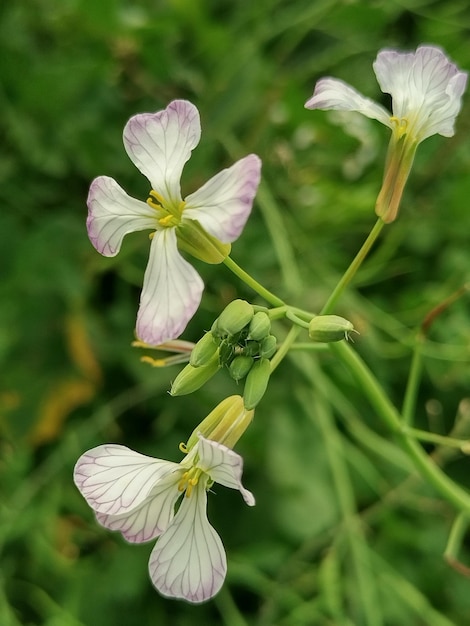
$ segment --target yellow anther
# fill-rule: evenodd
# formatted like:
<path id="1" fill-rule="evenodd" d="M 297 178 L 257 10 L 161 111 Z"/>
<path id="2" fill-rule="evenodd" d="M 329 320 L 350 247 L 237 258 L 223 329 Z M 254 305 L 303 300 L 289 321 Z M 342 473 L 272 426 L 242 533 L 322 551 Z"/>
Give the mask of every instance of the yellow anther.
<path id="1" fill-rule="evenodd" d="M 185 443 L 181 442 L 178 447 L 179 447 L 179 449 L 182 453 L 186 454 L 188 453 L 188 449 Z"/>
<path id="2" fill-rule="evenodd" d="M 153 359 L 152 357 L 146 356 L 142 356 L 140 359 L 141 362 L 146 363 L 152 366 L 153 367 L 164 367 L 168 364 L 167 363 L 165 359 Z"/>
<path id="3" fill-rule="evenodd" d="M 173 226 L 177 224 L 177 221 L 173 215 L 169 214 L 164 217 L 160 218 L 158 221 L 159 224 L 164 227 Z"/>

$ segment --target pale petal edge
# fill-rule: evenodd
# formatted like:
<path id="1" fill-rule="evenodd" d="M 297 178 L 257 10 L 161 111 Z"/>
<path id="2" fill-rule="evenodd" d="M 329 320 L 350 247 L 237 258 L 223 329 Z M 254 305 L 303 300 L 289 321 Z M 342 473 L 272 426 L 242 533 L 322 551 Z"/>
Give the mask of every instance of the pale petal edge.
<path id="1" fill-rule="evenodd" d="M 156 232 L 151 242 L 149 259 L 145 273 L 139 309 L 137 317 L 136 332 L 138 339 L 150 345 L 158 345 L 179 337 L 196 311 L 200 303 L 204 287 L 204 283 L 197 272 L 180 254 L 177 248 L 176 233 L 172 227 Z"/>
<path id="2" fill-rule="evenodd" d="M 155 229 L 157 225 L 155 211 L 147 204 L 131 197 L 122 189 L 114 179 L 106 176 L 99 176 L 91 184 L 87 200 L 88 211 L 87 224 L 88 236 L 95 249 L 103 255 L 110 257 L 115 256 L 119 252 L 124 236 L 131 232 L 149 229 Z"/>
<path id="3" fill-rule="evenodd" d="M 256 154 L 251 154 L 238 161 L 230 167 L 223 170 L 213 177 L 198 190 L 187 197 L 184 213 L 184 218 L 197 220 L 208 233 L 218 239 L 223 243 L 231 243 L 239 237 L 251 212 L 253 203 L 261 179 L 261 160 Z"/>
<path id="4" fill-rule="evenodd" d="M 391 127 L 390 114 L 386 109 L 377 103 L 361 94 L 350 85 L 339 79 L 326 77 L 319 80 L 316 85 L 313 95 L 305 104 L 305 108 L 310 109 L 351 111 L 358 112 L 368 117 L 379 121 L 389 127 Z"/>
<path id="5" fill-rule="evenodd" d="M 146 456 L 136 452 L 124 446 L 115 444 L 106 444 L 95 447 L 83 454 L 76 463 L 73 476 L 75 484 L 89 505 L 95 512 L 110 515 L 117 515 L 126 514 L 137 509 L 147 498 L 150 493 L 160 481 L 180 469 L 179 464 Z"/>
<path id="6" fill-rule="evenodd" d="M 205 484 L 200 481 L 189 498 L 184 497 L 180 507 L 172 522 L 158 540 L 149 560 L 149 575 L 155 587 L 163 596 L 182 599 L 195 604 L 205 602 L 218 593 L 225 579 L 227 567 L 225 551 L 220 537 L 208 521 L 206 511 L 207 497 Z"/>
<path id="7" fill-rule="evenodd" d="M 220 443 L 205 438 L 199 434 L 198 452 L 200 459 L 197 466 L 208 473 L 212 480 L 226 487 L 240 491 L 245 503 L 249 506 L 255 506 L 255 497 L 250 491 L 244 488 L 241 481 L 243 470 L 243 458 L 231 449 Z"/>
<path id="8" fill-rule="evenodd" d="M 184 100 L 174 100 L 163 110 L 153 113 L 144 113 L 133 116 L 126 124 L 123 134 L 124 145 L 129 157 L 138 168 L 150 182 L 153 189 L 162 195 L 168 201 L 177 202 L 181 201 L 180 180 L 183 168 L 190 157 L 193 149 L 198 145 L 201 134 L 200 118 L 198 110 L 191 102 Z"/>

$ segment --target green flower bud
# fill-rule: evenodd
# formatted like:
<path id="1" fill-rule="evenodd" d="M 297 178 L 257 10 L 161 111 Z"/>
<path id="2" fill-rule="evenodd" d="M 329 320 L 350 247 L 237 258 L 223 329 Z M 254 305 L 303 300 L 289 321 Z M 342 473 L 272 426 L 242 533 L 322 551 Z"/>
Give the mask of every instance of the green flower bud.
<path id="1" fill-rule="evenodd" d="M 269 317 L 266 313 L 262 312 L 256 312 L 249 325 L 248 334 L 248 338 L 256 341 L 260 341 L 270 333 L 271 327 L 271 322 Z"/>
<path id="2" fill-rule="evenodd" d="M 219 317 L 217 323 L 217 331 L 226 335 L 233 335 L 241 331 L 244 327 L 250 323 L 254 315 L 254 311 L 253 306 L 244 300 L 238 299 L 231 302 L 224 310 Z"/>
<path id="3" fill-rule="evenodd" d="M 170 391 L 170 395 L 175 396 L 185 395 L 193 392 L 197 390 L 205 384 L 218 370 L 220 366 L 219 363 L 218 353 L 217 351 L 210 361 L 205 365 L 198 367 L 194 367 L 190 364 L 186 365 L 173 382 Z"/>
<path id="4" fill-rule="evenodd" d="M 254 361 L 253 357 L 244 355 L 239 355 L 234 358 L 230 364 L 229 369 L 230 376 L 237 382 L 246 376 L 250 370 L 253 365 Z"/>
<path id="5" fill-rule="evenodd" d="M 218 344 L 214 338 L 212 333 L 208 332 L 197 342 L 191 353 L 189 363 L 195 368 L 206 365 L 211 360 L 218 348 Z"/>
<path id="6" fill-rule="evenodd" d="M 273 335 L 268 335 L 261 341 L 259 351 L 259 356 L 264 358 L 269 359 L 273 356 L 276 351 L 277 347 L 277 338 Z"/>
<path id="7" fill-rule="evenodd" d="M 177 238 L 178 248 L 190 254 L 194 257 L 210 264 L 218 264 L 223 262 L 230 253 L 231 245 L 222 243 L 218 239 L 207 233 L 197 221 L 193 220 L 183 220 L 176 230 Z"/>
<path id="8" fill-rule="evenodd" d="M 246 378 L 243 397 L 245 408 L 249 410 L 254 409 L 264 395 L 268 384 L 271 371 L 269 359 L 261 358 L 256 361 L 250 370 Z"/>
<path id="9" fill-rule="evenodd" d="M 353 324 L 344 318 L 334 315 L 320 315 L 313 318 L 309 324 L 309 337 L 314 341 L 323 343 L 336 342 L 345 339 L 349 339 L 349 334 L 352 332 L 358 332 L 354 330 Z"/>

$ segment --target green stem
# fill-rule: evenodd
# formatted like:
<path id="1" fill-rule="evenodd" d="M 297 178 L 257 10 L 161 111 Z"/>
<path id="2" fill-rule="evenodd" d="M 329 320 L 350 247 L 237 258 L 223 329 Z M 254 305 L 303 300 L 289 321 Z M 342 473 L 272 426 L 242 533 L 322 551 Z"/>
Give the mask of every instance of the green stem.
<path id="1" fill-rule="evenodd" d="M 333 311 L 338 300 L 347 286 L 354 277 L 376 240 L 385 224 L 380 217 L 375 224 L 361 248 L 336 286 L 322 310 L 320 314 L 324 315 L 329 314 Z"/>
<path id="2" fill-rule="evenodd" d="M 233 260 L 230 256 L 227 256 L 223 262 L 235 275 L 272 305 L 276 307 L 284 306 L 285 303 L 275 295 L 264 287 L 237 264 Z"/>
<path id="3" fill-rule="evenodd" d="M 413 424 L 413 418 L 416 408 L 416 401 L 422 370 L 422 356 L 421 349 L 424 337 L 420 333 L 416 339 L 414 348 L 412 358 L 405 394 L 402 410 L 402 418 L 404 423 L 408 425 Z"/>
<path id="4" fill-rule="evenodd" d="M 356 352 L 351 349 L 345 342 L 330 344 L 330 349 L 349 369 L 381 419 L 385 424 L 395 435 L 400 444 L 420 472 L 433 486 L 436 490 L 463 512 L 470 513 L 470 494 L 453 482 L 425 452 L 421 446 L 408 434 L 406 427 L 404 428 L 399 414 L 386 395 L 377 380 Z"/>
<path id="5" fill-rule="evenodd" d="M 461 449 L 463 445 L 467 443 L 465 440 L 453 438 L 422 430 L 404 426 L 403 428 L 403 432 L 413 438 L 418 440 L 436 444 L 436 445 L 445 446 L 453 448 Z"/>
<path id="6" fill-rule="evenodd" d="M 297 326 L 292 326 L 289 332 L 277 351 L 271 360 L 271 373 L 273 372 L 287 354 L 295 341 L 301 329 Z"/>
<path id="7" fill-rule="evenodd" d="M 468 530 L 469 520 L 467 515 L 460 513 L 455 519 L 453 523 L 446 548 L 444 554 L 444 558 L 448 561 L 457 561 L 457 556 L 460 550 L 465 534 Z"/>

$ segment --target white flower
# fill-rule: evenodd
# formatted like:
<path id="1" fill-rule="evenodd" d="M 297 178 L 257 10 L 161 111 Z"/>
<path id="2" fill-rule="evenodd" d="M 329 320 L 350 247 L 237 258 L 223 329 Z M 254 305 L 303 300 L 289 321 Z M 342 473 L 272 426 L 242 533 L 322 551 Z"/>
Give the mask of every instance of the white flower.
<path id="1" fill-rule="evenodd" d="M 89 211 L 87 223 L 89 237 L 95 248 L 104 256 L 114 256 L 119 252 L 123 238 L 127 233 L 148 229 L 153 229 L 149 260 L 145 274 L 136 328 L 138 338 L 148 344 L 155 345 L 177 338 L 183 331 L 199 305 L 204 285 L 198 273 L 179 253 L 177 244 L 206 260 L 204 247 L 213 245 L 220 251 L 220 244 L 229 244 L 239 237 L 250 214 L 254 197 L 259 183 L 261 163 L 257 155 L 251 154 L 214 176 L 197 191 L 182 199 L 180 188 L 180 180 L 183 168 L 200 139 L 200 120 L 197 108 L 188 101 L 174 100 L 165 110 L 150 114 L 140 114 L 131 118 L 125 126 L 123 135 L 124 145 L 129 157 L 150 182 L 151 190 L 146 203 L 130 197 L 113 178 L 101 176 L 92 181 L 87 202 Z M 222 261 L 230 246 L 224 246 L 225 251 L 216 262 Z"/>
<path id="2" fill-rule="evenodd" d="M 137 453 L 122 445 L 107 444 L 91 449 L 80 457 L 74 469 L 74 482 L 96 514 L 98 522 L 108 529 L 121 532 L 127 541 L 137 543 L 144 542 L 159 537 L 150 557 L 149 566 L 150 577 L 157 590 L 165 596 L 184 599 L 193 603 L 200 603 L 213 597 L 223 585 L 227 569 L 225 552 L 221 539 L 206 517 L 207 490 L 216 482 L 232 489 L 238 489 L 249 506 L 256 504 L 253 495 L 241 485 L 243 459 L 232 450 L 221 444 L 199 436 L 198 441 L 180 463 L 157 459 Z M 175 507 L 181 496 L 181 501 L 175 514 Z"/>
<path id="3" fill-rule="evenodd" d="M 454 123 L 461 107 L 461 99 L 466 87 L 467 73 L 460 71 L 439 48 L 432 46 L 420 46 L 414 53 L 402 53 L 392 50 L 383 50 L 379 52 L 373 66 L 381 90 L 392 96 L 392 115 L 382 106 L 370 99 L 365 97 L 343 81 L 329 77 L 318 80 L 312 97 L 305 104 L 306 108 L 328 110 L 357 111 L 370 118 L 376 119 L 390 128 L 392 133 L 382 189 L 377 200 L 376 212 L 388 223 L 395 219 L 404 186 L 411 168 L 416 149 L 419 143 L 434 134 L 450 137 L 454 134 Z"/>

